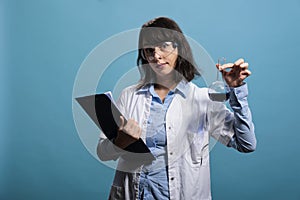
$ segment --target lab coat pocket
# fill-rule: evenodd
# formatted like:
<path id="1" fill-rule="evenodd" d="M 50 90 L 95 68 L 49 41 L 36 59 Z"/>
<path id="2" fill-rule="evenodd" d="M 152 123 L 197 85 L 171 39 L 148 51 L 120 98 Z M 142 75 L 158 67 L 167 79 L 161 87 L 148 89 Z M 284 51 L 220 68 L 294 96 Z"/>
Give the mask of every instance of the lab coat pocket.
<path id="1" fill-rule="evenodd" d="M 204 138 L 202 134 L 196 133 L 189 133 L 190 153 L 192 164 L 199 167 L 205 165 L 207 165 L 208 160 L 207 156 L 208 148 L 209 144 L 204 141 Z"/>

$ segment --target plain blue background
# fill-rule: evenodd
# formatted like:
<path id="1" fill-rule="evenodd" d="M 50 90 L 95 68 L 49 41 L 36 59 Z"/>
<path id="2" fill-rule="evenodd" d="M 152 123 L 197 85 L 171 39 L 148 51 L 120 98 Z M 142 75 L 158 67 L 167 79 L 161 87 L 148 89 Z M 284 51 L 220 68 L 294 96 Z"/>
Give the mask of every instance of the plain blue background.
<path id="1" fill-rule="evenodd" d="M 186 34 L 198 41 L 215 60 L 221 55 L 232 61 L 242 56 L 249 62 L 253 75 L 247 79 L 250 92 L 249 100 L 252 110 L 258 142 L 257 151 L 247 155 L 236 152 L 221 145 L 216 145 L 211 154 L 212 191 L 214 199 L 219 200 L 287 199 L 292 200 L 300 199 L 300 163 L 299 148 L 300 132 L 299 107 L 300 95 L 298 77 L 300 70 L 299 64 L 300 48 L 300 0 L 279 1 L 213 0 L 174 1 L 155 0 L 151 1 L 125 0 L 29 0 L 25 1 L 9 0 L 0 0 L 0 43 L 1 59 L 0 88 L 1 92 L 0 107 L 0 199 L 10 200 L 27 199 L 106 199 L 113 176 L 113 170 L 100 163 L 89 154 L 78 137 L 73 120 L 72 111 L 72 90 L 77 71 L 85 57 L 96 45 L 113 35 L 126 30 L 139 27 L 145 22 L 157 16 L 169 16 L 177 21 Z"/>

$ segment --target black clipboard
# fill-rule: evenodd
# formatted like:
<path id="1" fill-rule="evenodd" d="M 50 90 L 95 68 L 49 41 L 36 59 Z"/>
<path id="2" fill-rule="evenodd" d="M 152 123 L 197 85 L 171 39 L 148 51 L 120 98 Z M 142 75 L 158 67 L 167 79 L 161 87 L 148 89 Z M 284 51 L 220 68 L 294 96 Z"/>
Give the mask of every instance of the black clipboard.
<path id="1" fill-rule="evenodd" d="M 108 139 L 111 140 L 117 136 L 117 132 L 119 128 L 120 123 L 120 118 L 121 114 L 124 118 L 126 124 L 127 121 L 125 117 L 124 117 L 114 103 L 112 98 L 111 93 L 101 93 L 103 94 L 98 94 L 80 97 L 75 98 L 76 100 L 88 115 L 94 122 L 103 132 Z M 147 153 L 147 160 L 153 160 L 155 159 L 151 152 L 141 138 L 140 139 L 126 147 L 124 150 L 135 153 Z"/>

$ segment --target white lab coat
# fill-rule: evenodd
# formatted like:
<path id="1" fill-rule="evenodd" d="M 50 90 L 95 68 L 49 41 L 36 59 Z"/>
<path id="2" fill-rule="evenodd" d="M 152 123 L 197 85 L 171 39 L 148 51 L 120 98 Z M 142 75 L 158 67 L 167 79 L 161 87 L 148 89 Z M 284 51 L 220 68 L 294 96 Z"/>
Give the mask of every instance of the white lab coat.
<path id="1" fill-rule="evenodd" d="M 210 179 L 209 154 L 209 136 L 212 136 L 220 142 L 227 146 L 237 129 L 234 126 L 236 118 L 233 112 L 226 108 L 224 104 L 211 101 L 208 96 L 207 88 L 199 88 L 191 82 L 185 83 L 186 91 L 185 95 L 181 93 L 176 93 L 168 109 L 166 116 L 166 124 L 168 163 L 169 191 L 171 200 L 194 200 L 211 200 Z M 139 155 L 132 153 L 124 153 L 124 151 L 118 148 L 101 133 L 98 149 L 98 154 L 101 160 L 115 160 L 119 158 L 118 166 L 110 193 L 109 199 L 123 199 L 127 200 L 138 199 L 139 172 L 140 172 L 142 165 L 138 160 Z M 135 86 L 131 86 L 123 90 L 117 103 L 117 105 L 126 118 L 132 118 L 136 120 L 142 129 L 141 139 L 145 140 L 146 136 L 146 132 L 147 120 L 149 116 L 152 97 L 149 92 L 143 93 L 138 92 Z M 241 86 L 241 88 L 235 89 L 232 92 L 238 99 L 247 97 L 247 86 Z M 248 106 L 240 106 L 240 109 L 249 116 L 251 121 L 251 114 Z M 248 120 L 246 127 L 249 127 L 249 134 L 254 134 L 253 122 Z M 254 146 L 248 148 L 255 148 L 255 143 Z"/>

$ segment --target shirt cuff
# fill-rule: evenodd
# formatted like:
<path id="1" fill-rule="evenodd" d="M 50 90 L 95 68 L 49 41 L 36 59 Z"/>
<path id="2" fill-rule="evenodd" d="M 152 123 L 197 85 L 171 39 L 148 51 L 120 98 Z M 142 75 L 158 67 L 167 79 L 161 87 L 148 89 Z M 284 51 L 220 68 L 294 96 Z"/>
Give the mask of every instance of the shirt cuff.
<path id="1" fill-rule="evenodd" d="M 248 92 L 248 88 L 247 83 L 243 83 L 242 85 L 238 87 L 230 88 L 230 93 L 229 102 L 232 107 L 240 107 L 247 106 L 248 104 L 247 100 Z"/>

